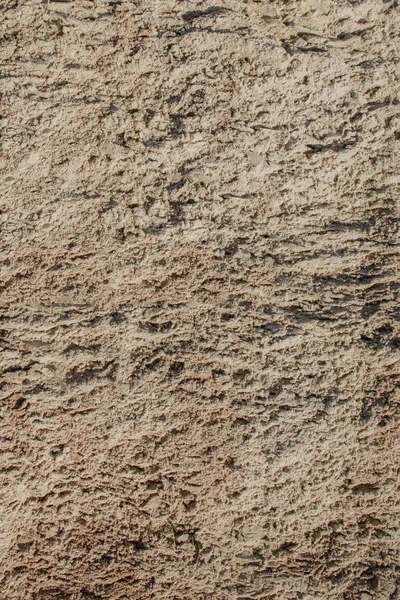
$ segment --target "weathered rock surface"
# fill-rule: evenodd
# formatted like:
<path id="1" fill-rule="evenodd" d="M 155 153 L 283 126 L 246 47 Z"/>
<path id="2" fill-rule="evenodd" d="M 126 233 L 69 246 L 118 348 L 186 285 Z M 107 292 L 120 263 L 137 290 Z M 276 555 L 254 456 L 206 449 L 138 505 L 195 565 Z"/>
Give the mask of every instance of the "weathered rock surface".
<path id="1" fill-rule="evenodd" d="M 155 0 L 37 1 L 5 0 L 1 7 L 1 265 L 0 600 L 395 600 L 400 598 L 399 535 L 399 359 L 400 337 L 399 281 L 400 9 L 397 2 L 343 0 L 199 1 Z"/>

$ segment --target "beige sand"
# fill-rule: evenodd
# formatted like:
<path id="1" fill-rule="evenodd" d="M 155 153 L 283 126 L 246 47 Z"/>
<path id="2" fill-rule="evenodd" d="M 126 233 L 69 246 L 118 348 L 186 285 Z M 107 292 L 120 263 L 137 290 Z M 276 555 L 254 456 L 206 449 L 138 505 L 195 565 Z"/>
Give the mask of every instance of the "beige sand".
<path id="1" fill-rule="evenodd" d="M 3 0 L 2 7 L 1 269 L 0 600 L 396 600 L 400 599 L 399 534 L 399 354 L 400 342 L 398 205 L 400 182 L 400 5 L 380 0 L 214 0 L 112 0 L 80 1 Z"/>

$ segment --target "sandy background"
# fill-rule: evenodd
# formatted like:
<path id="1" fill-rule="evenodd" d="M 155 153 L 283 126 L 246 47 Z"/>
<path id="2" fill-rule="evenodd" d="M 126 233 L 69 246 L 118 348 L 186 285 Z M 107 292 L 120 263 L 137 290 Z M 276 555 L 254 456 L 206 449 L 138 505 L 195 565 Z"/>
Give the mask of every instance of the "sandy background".
<path id="1" fill-rule="evenodd" d="M 5 0 L 1 6 L 1 181 L 0 600 L 396 600 L 400 598 L 399 533 L 399 351 L 400 345 L 398 204 L 400 184 L 400 6 L 379 0 L 218 0 L 211 2 L 162 0 L 35 1 Z"/>

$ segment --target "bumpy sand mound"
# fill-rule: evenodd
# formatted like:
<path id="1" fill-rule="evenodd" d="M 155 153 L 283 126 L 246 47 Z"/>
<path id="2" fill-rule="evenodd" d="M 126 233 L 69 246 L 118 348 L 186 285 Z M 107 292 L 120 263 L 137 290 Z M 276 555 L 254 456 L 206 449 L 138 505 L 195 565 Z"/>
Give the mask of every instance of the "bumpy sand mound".
<path id="1" fill-rule="evenodd" d="M 398 205 L 400 182 L 400 9 L 396 1 L 366 0 L 214 0 L 95 0 L 5 0 L 2 5 L 2 66 L 1 277 L 0 600 L 394 600 L 399 599 L 399 350 L 400 346 Z"/>

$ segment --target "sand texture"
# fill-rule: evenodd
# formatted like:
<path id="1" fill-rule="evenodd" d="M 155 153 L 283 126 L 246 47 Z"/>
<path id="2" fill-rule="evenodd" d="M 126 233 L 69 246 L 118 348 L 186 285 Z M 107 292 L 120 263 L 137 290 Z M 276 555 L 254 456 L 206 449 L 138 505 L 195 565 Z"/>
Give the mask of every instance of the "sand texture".
<path id="1" fill-rule="evenodd" d="M 56 0 L 5 0 L 1 3 L 0 340 L 0 600 L 400 600 L 400 398 L 399 217 L 400 161 L 400 6 L 396 0 Z"/>

